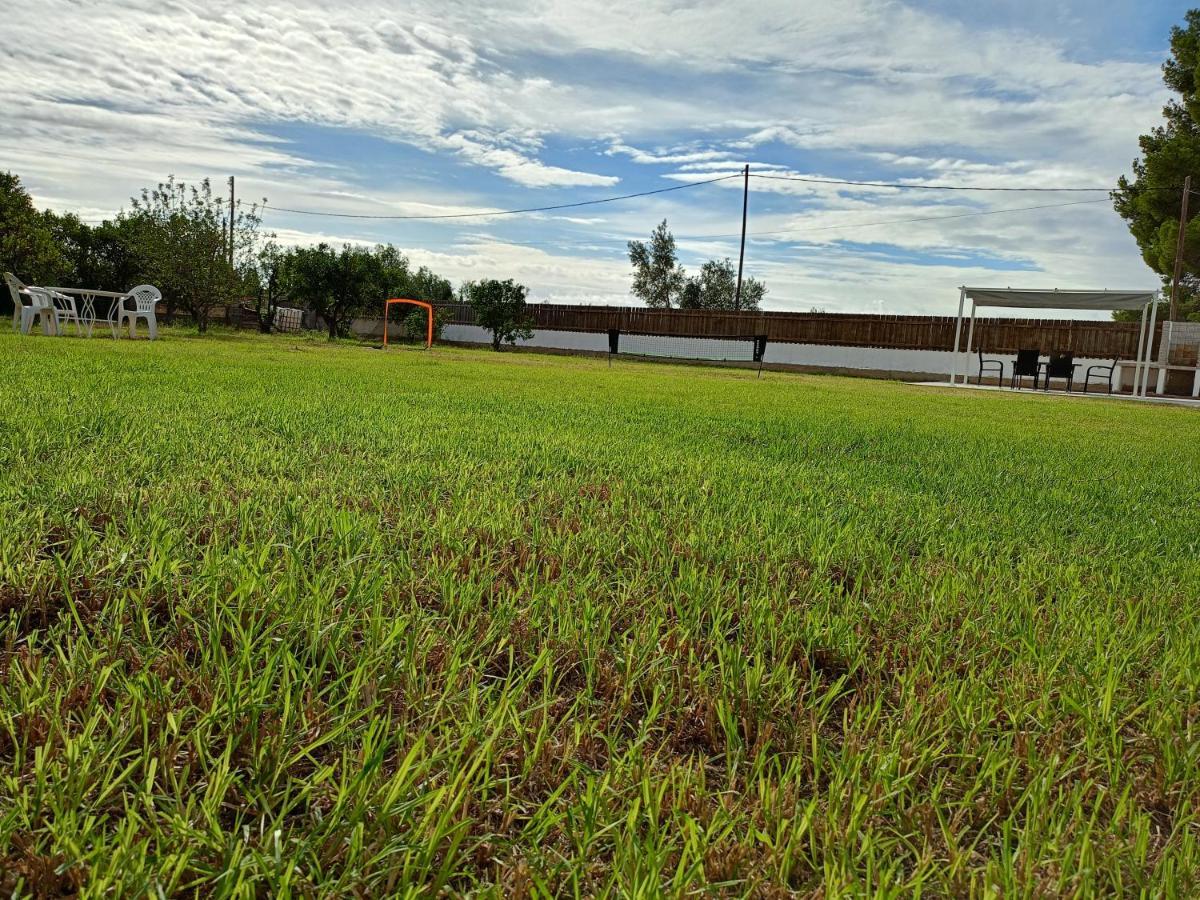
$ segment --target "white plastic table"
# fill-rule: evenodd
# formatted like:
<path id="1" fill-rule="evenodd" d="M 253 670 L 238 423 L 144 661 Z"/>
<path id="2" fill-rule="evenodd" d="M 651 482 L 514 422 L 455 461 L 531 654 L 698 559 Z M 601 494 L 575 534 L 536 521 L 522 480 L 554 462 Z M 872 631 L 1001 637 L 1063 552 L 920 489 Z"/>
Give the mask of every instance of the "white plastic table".
<path id="1" fill-rule="evenodd" d="M 129 294 L 122 292 L 116 292 L 93 289 L 54 287 L 49 290 L 73 296 L 80 300 L 80 307 L 78 311 L 81 321 L 86 322 L 88 336 L 90 337 L 96 320 L 94 301 L 98 297 L 111 299 L 118 302 Z M 114 337 L 117 336 L 118 329 L 114 328 Z"/>

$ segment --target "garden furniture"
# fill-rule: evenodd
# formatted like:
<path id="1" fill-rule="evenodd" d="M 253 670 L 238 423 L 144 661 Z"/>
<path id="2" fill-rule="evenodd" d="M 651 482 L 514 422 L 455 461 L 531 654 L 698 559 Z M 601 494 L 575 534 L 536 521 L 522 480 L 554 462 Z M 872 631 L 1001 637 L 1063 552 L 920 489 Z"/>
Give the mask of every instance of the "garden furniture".
<path id="1" fill-rule="evenodd" d="M 138 318 L 146 320 L 150 339 L 157 339 L 157 328 L 155 309 L 162 296 L 159 290 L 151 285 L 139 285 L 115 301 L 109 313 L 109 323 L 112 328 L 114 337 L 118 336 L 119 329 L 128 321 L 130 337 L 136 336 L 136 322 Z M 126 307 L 128 300 L 135 304 L 133 310 Z"/>
<path id="2" fill-rule="evenodd" d="M 979 361 L 979 372 L 977 380 L 977 384 L 982 384 L 982 380 L 986 371 L 991 371 L 994 366 L 998 380 L 998 386 L 1002 386 L 1004 377 L 1004 365 L 1002 361 L 998 360 L 985 360 L 982 349 L 979 349 L 978 353 Z"/>
<path id="3" fill-rule="evenodd" d="M 1039 362 L 1040 350 L 1035 349 L 1019 349 L 1016 358 L 1012 364 L 1012 373 L 1010 388 L 1017 388 L 1021 386 L 1023 378 L 1029 376 L 1034 378 L 1034 388 L 1038 388 L 1038 381 L 1040 373 L 1040 366 Z"/>
<path id="4" fill-rule="evenodd" d="M 1107 386 L 1107 392 L 1112 395 L 1113 389 L 1113 377 L 1118 367 L 1121 358 L 1118 356 L 1113 358 L 1112 362 L 1108 364 L 1095 364 L 1088 367 L 1085 372 L 1084 394 L 1088 392 L 1091 380 L 1094 372 L 1098 373 L 1097 377 L 1101 377 L 1105 379 Z"/>
<path id="5" fill-rule="evenodd" d="M 1052 378 L 1066 380 L 1066 392 L 1070 392 L 1072 387 L 1075 369 L 1079 366 L 1073 362 L 1073 353 L 1069 352 L 1051 353 L 1048 362 L 1039 364 L 1040 368 L 1044 369 L 1043 384 L 1043 390 L 1048 390 Z"/>
<path id="6" fill-rule="evenodd" d="M 23 334 L 30 333 L 34 319 L 40 317 L 44 333 L 53 334 L 57 332 L 57 317 L 52 298 L 40 290 L 35 291 L 24 284 L 11 273 L 5 272 L 4 279 L 10 292 L 14 306 L 12 325 Z"/>

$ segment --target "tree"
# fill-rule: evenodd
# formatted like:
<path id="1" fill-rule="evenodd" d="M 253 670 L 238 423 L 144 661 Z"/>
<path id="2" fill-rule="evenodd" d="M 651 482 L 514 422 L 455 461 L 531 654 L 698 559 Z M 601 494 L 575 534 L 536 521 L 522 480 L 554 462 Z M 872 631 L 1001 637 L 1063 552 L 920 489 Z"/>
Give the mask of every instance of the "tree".
<path id="1" fill-rule="evenodd" d="M 628 254 L 634 271 L 632 293 L 651 308 L 670 308 L 678 299 L 684 287 L 686 278 L 684 270 L 679 266 L 676 254 L 675 241 L 664 219 L 652 232 L 649 244 L 641 241 L 628 241 Z"/>
<path id="2" fill-rule="evenodd" d="M 123 291 L 149 279 L 143 276 L 131 220 L 107 220 L 96 226 L 89 226 L 72 213 L 58 214 L 46 213 L 51 233 L 67 261 L 68 271 L 62 283 L 114 291 Z"/>
<path id="3" fill-rule="evenodd" d="M 70 263 L 55 238 L 51 225 L 53 218 L 52 214 L 39 212 L 34 206 L 31 197 L 22 186 L 18 177 L 10 172 L 0 172 L 0 271 L 10 272 L 30 284 L 58 285 L 69 275 Z"/>
<path id="4" fill-rule="evenodd" d="M 453 303 L 455 295 L 451 283 L 423 265 L 414 272 L 409 269 L 405 282 L 386 292 L 386 296 L 420 300 L 434 305 L 434 339 L 439 338 L 451 315 L 448 311 L 439 307 Z M 400 333 L 407 339 L 425 341 L 428 322 L 426 310 L 406 305 L 394 305 L 388 311 L 389 321 L 398 323 L 401 327 Z"/>
<path id="5" fill-rule="evenodd" d="M 1187 175 L 1200 176 L 1200 95 L 1198 91 L 1197 70 L 1200 65 L 1200 10 L 1193 9 L 1186 14 L 1184 27 L 1173 27 L 1170 40 L 1171 55 L 1163 67 L 1163 81 L 1174 94 L 1162 111 L 1166 122 L 1138 139 L 1142 157 L 1132 162 L 1133 180 L 1122 176 L 1112 196 L 1116 211 L 1126 220 L 1147 264 L 1169 285 L 1173 273 L 1178 235 L 1183 182 Z M 1193 197 L 1185 233 L 1185 250 L 1179 313 L 1180 318 L 1200 320 L 1200 220 L 1195 216 L 1200 207 Z M 1200 177 L 1193 188 L 1200 189 Z"/>
<path id="6" fill-rule="evenodd" d="M 528 314 L 525 298 L 528 290 L 510 279 L 503 281 L 491 279 L 463 284 L 462 291 L 464 298 L 469 302 L 475 313 L 476 324 L 492 332 L 493 350 L 500 351 L 502 342 L 515 345 L 517 339 L 528 339 L 532 337 L 532 320 Z"/>
<path id="7" fill-rule="evenodd" d="M 324 242 L 314 247 L 300 247 L 293 250 L 289 274 L 291 295 L 314 311 L 324 321 L 330 341 L 348 333 L 353 318 L 373 300 L 382 301 L 383 265 L 369 248 L 347 244 L 338 252 Z"/>
<path id="8" fill-rule="evenodd" d="M 737 301 L 736 282 L 736 269 L 730 259 L 710 260 L 702 266 L 699 275 L 689 279 L 681 292 L 680 308 L 699 309 L 741 310 L 757 311 L 767 290 L 765 284 L 753 278 L 743 278 L 740 305 Z"/>
<path id="9" fill-rule="evenodd" d="M 266 334 L 271 332 L 274 326 L 277 308 L 289 297 L 291 285 L 290 281 L 292 252 L 281 249 L 275 241 L 271 238 L 256 255 L 253 276 L 254 288 L 253 293 L 255 314 L 260 332 Z"/>
<path id="10" fill-rule="evenodd" d="M 450 282 L 423 265 L 416 272 L 411 274 L 409 286 L 410 296 L 414 299 L 419 299 L 437 305 L 451 304 L 454 300 L 454 291 Z"/>
<path id="11" fill-rule="evenodd" d="M 258 229 L 261 219 L 257 205 L 245 209 L 240 203 L 233 211 L 233 254 L 230 253 L 229 212 L 223 198 L 214 196 L 208 178 L 195 187 L 176 181 L 173 176 L 156 188 L 143 190 L 141 198 L 132 200 L 132 210 L 119 216 L 124 227 L 130 228 L 144 275 L 162 291 L 170 322 L 177 307 L 187 309 L 201 332 L 207 331 L 212 308 L 235 303 L 248 286 L 257 250 Z"/>

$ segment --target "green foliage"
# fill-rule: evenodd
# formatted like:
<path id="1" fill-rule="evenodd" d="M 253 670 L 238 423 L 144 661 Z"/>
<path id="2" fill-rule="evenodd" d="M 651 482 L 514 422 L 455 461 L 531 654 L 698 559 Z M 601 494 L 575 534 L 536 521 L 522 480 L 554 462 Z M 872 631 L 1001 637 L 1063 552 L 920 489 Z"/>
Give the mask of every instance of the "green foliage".
<path id="1" fill-rule="evenodd" d="M 532 321 L 527 311 L 525 298 L 528 290 L 510 279 L 502 281 L 489 279 L 476 282 L 467 282 L 462 289 L 463 295 L 474 311 L 476 324 L 492 332 L 492 345 L 494 350 L 500 351 L 504 342 L 514 345 L 518 339 L 528 339 L 532 337 Z"/>
<path id="2" fill-rule="evenodd" d="M 189 311 L 201 332 L 207 329 L 212 308 L 238 302 L 251 286 L 258 249 L 258 228 L 261 221 L 257 205 L 246 209 L 239 204 L 234 211 L 233 250 L 231 262 L 228 202 L 213 193 L 208 178 L 193 187 L 172 177 L 155 188 L 143 190 L 141 198 L 133 200 L 131 210 L 120 215 L 121 227 L 129 229 L 142 274 L 162 292 L 169 320 L 177 307 Z"/>
<path id="3" fill-rule="evenodd" d="M 1113 196 L 1115 210 L 1126 220 L 1147 265 L 1162 277 L 1165 285 L 1170 285 L 1176 254 L 1183 182 L 1186 176 L 1193 175 L 1193 190 L 1200 190 L 1200 97 L 1197 93 L 1196 73 L 1200 55 L 1200 10 L 1191 10 L 1186 14 L 1184 27 L 1173 27 L 1171 35 L 1171 56 L 1163 66 L 1164 83 L 1176 96 L 1170 99 L 1163 111 L 1165 122 L 1139 138 L 1141 157 L 1133 161 L 1133 180 L 1121 176 Z M 1194 217 L 1200 212 L 1200 198 L 1192 196 L 1185 242 L 1183 286 L 1184 297 L 1180 307 L 1181 318 L 1200 319 L 1200 226 Z"/>
<path id="4" fill-rule="evenodd" d="M 73 214 L 57 215 L 46 213 L 55 241 L 66 257 L 68 269 L 61 282 L 66 285 L 94 287 L 101 290 L 122 291 L 150 279 L 143 273 L 136 240 L 136 224 L 128 218 L 120 218 L 93 226 L 83 223 Z"/>
<path id="5" fill-rule="evenodd" d="M 28 193 L 22 186 L 18 177 L 10 172 L 0 172 L 0 272 L 10 272 L 27 284 L 59 285 L 70 271 L 70 263 L 56 240 L 52 226 L 54 216 L 36 210 Z"/>
<path id="6" fill-rule="evenodd" d="M 690 278 L 678 263 L 674 239 L 665 219 L 652 232 L 650 244 L 634 240 L 628 243 L 629 257 L 634 270 L 632 293 L 651 308 L 667 308 L 732 310 L 757 311 L 767 290 L 765 284 L 751 277 L 744 278 L 739 303 L 737 291 L 737 269 L 729 258 L 704 262 L 698 275 Z"/>
<path id="7" fill-rule="evenodd" d="M 394 306 L 390 309 L 389 321 L 399 324 L 397 332 L 389 331 L 389 341 L 394 340 L 423 344 L 426 340 L 428 328 L 428 314 L 423 308 L 408 306 Z M 445 327 L 453 317 L 452 311 L 443 307 L 433 307 L 433 337 L 435 341 L 440 339 Z"/>
<path id="8" fill-rule="evenodd" d="M 260 332 L 269 333 L 274 326 L 276 310 L 285 304 L 293 290 L 292 278 L 293 272 L 290 262 L 290 254 L 278 245 L 274 239 L 269 239 L 254 257 L 252 273 L 250 280 L 253 286 L 254 309 Z"/>
<path id="9" fill-rule="evenodd" d="M 388 297 L 407 297 L 445 305 L 455 300 L 451 283 L 424 266 L 412 271 L 408 258 L 393 245 L 378 245 L 372 249 L 347 245 L 338 252 L 324 244 L 314 248 L 280 248 L 273 234 L 260 234 L 260 207 L 237 204 L 234 211 L 233 255 L 231 264 L 228 202 L 213 193 L 208 179 L 193 187 L 171 178 L 132 201 L 132 208 L 93 228 L 72 215 L 37 211 L 15 175 L 0 172 L 0 271 L 10 271 L 30 284 L 81 286 L 118 291 L 146 281 L 162 290 L 169 323 L 179 308 L 191 313 L 201 333 L 206 330 L 215 306 L 252 302 L 261 332 L 270 332 L 277 307 L 288 303 L 307 305 L 323 319 L 331 338 L 346 334 L 351 320 L 360 313 L 376 314 Z M 439 334 L 447 316 L 435 317 L 435 334 Z"/>
<path id="10" fill-rule="evenodd" d="M 371 301 L 379 298 L 379 268 L 369 248 L 345 244 L 339 252 L 323 242 L 316 246 L 295 248 L 291 253 L 290 276 L 294 296 L 324 320 L 330 340 L 347 334 L 351 321 Z"/>
<path id="11" fill-rule="evenodd" d="M 297 247 L 287 252 L 285 262 L 289 295 L 296 301 L 314 310 L 324 321 L 331 339 L 348 334 L 351 321 L 358 315 L 381 315 L 385 299 L 392 298 L 419 299 L 434 303 L 446 303 L 453 299 L 453 291 L 449 282 L 423 267 L 413 272 L 406 256 L 392 245 L 378 245 L 373 248 L 347 244 L 338 251 L 323 242 L 315 247 Z M 393 321 L 402 321 L 411 311 L 394 308 L 388 313 Z M 435 337 L 440 331 L 440 325 L 435 316 Z M 420 332 L 425 335 L 425 321 L 423 317 Z"/>
<path id="12" fill-rule="evenodd" d="M 147 342 L 23 339 L 0 331 L 0 383 L 57 385 L 65 402 L 33 403 L 19 390 L 0 398 L 0 890 L 5 896 L 166 897 L 1195 897 L 1199 888 L 1200 753 L 1196 461 L 1200 417 L 1179 408 L 922 389 L 889 382 L 641 364 L 444 348 L 388 354 L 259 335 Z M 1154 466 L 1130 466 L 1131 447 L 1156 446 Z"/>
<path id="13" fill-rule="evenodd" d="M 650 308 L 669 308 L 676 304 L 686 281 L 684 270 L 678 264 L 674 239 L 664 219 L 652 233 L 649 244 L 641 241 L 628 241 L 628 253 L 634 272 L 631 292 Z"/>
<path id="14" fill-rule="evenodd" d="M 413 299 L 417 299 L 437 305 L 445 305 L 453 303 L 455 298 L 455 292 L 450 282 L 423 265 L 417 271 L 410 274 L 407 288 L 404 296 Z"/>
<path id="15" fill-rule="evenodd" d="M 751 277 L 743 277 L 740 304 L 737 298 L 737 269 L 729 258 L 721 260 L 709 260 L 702 265 L 699 275 L 688 279 L 683 291 L 680 304 L 680 308 L 754 311 L 758 311 L 763 297 L 767 290 L 765 284 Z"/>

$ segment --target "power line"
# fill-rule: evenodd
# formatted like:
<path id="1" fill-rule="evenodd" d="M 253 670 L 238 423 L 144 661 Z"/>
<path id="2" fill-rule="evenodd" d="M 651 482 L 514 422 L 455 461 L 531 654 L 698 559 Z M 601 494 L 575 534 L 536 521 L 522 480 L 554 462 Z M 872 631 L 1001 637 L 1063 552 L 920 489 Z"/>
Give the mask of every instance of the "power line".
<path id="1" fill-rule="evenodd" d="M 854 228 L 862 228 L 984 216 L 1076 206 L 1106 202 L 1106 198 L 1038 205 L 935 216 L 927 216 L 854 223 L 845 223 L 801 229 L 768 230 L 747 232 L 748 236 L 784 235 Z M 580 240 L 555 239 L 530 241 L 505 238 L 497 235 L 470 235 L 466 237 L 433 241 L 399 241 L 401 247 L 460 247 L 465 244 L 480 243 L 495 243 L 509 245 L 535 247 L 594 247 L 599 244 L 622 245 L 628 243 L 626 238 L 600 235 Z M 690 235 L 685 232 L 676 236 L 680 241 L 689 241 L 731 239 L 739 237 L 740 233 Z"/>
<path id="2" fill-rule="evenodd" d="M 295 214 L 356 219 L 387 220 L 436 220 L 492 217 L 561 210 L 615 202 L 701 186 L 731 179 L 742 177 L 742 172 L 697 182 L 693 182 L 652 190 L 592 200 L 530 208 L 515 209 L 485 212 L 421 215 L 385 215 L 341 213 L 294 209 L 264 205 L 263 209 L 271 209 L 275 211 Z"/>
<path id="3" fill-rule="evenodd" d="M 794 234 L 851 228 L 862 228 L 896 224 L 904 224 L 975 217 L 1073 206 L 1107 202 L 1107 198 L 1059 203 L 981 211 L 938 216 L 929 216 L 858 223 L 845 223 L 802 229 L 794 229 L 748 232 L 749 236 Z M 738 237 L 738 234 L 683 236 L 683 239 L 696 240 L 730 238 Z"/>
<path id="4" fill-rule="evenodd" d="M 788 176 L 751 173 L 751 177 L 763 179 L 835 185 L 873 187 L 918 190 L 997 192 L 1111 192 L 1113 188 L 1087 187 L 1022 187 L 971 185 L 957 186 L 846 180 L 803 176 Z"/>

